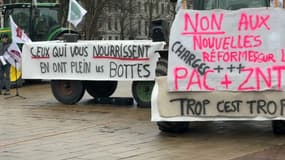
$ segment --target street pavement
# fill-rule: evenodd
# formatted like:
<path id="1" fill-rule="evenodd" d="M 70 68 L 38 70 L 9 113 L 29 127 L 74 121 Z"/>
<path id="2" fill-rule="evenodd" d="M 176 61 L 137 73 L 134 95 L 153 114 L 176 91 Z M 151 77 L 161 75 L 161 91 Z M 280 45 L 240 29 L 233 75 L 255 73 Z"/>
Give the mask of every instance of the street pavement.
<path id="1" fill-rule="evenodd" d="M 86 93 L 83 99 L 76 105 L 64 105 L 56 101 L 52 94 L 48 83 L 25 86 L 19 89 L 20 95 L 25 97 L 25 99 L 18 97 L 0 96 L 0 160 L 114 160 L 120 159 L 133 160 L 248 160 L 285 160 L 285 136 L 276 136 L 272 133 L 271 122 L 267 121 L 257 122 L 199 122 L 191 123 L 189 131 L 182 134 L 173 134 L 160 132 L 155 123 L 150 121 L 150 109 L 137 108 L 135 105 L 131 106 L 108 105 L 96 104 L 92 98 Z M 122 82 L 116 92 L 114 96 L 131 96 L 130 85 L 128 82 Z M 11 93 L 15 96 L 15 88 Z"/>

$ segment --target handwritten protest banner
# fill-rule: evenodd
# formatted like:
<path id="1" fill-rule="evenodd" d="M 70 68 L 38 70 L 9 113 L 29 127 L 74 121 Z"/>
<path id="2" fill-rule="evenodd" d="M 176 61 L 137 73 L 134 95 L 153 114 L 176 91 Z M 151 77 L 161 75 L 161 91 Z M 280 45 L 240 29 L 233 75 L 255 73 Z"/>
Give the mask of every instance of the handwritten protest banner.
<path id="1" fill-rule="evenodd" d="M 167 77 L 160 77 L 156 79 L 156 83 L 152 93 L 152 121 L 198 121 L 221 120 L 266 120 L 281 119 L 285 120 L 285 92 L 273 91 L 266 91 L 258 92 L 254 91 L 244 92 L 227 92 L 223 91 L 205 92 L 168 92 Z"/>
<path id="2" fill-rule="evenodd" d="M 285 66 L 285 37 L 281 34 L 285 33 L 285 10 L 277 8 L 253 8 L 233 11 L 219 10 L 202 11 L 188 10 L 180 10 L 177 14 L 171 29 L 169 48 L 169 61 L 168 76 L 155 79 L 157 80 L 152 95 L 152 121 L 197 121 L 220 120 L 269 120 L 280 119 L 285 120 L 285 80 L 284 76 Z"/>
<path id="3" fill-rule="evenodd" d="M 285 91 L 285 36 L 282 34 L 285 33 L 285 10 L 278 8 L 251 8 L 233 11 L 219 10 L 204 11 L 186 10 L 180 10 L 177 14 L 171 29 L 169 49 L 168 87 L 169 91 L 257 91 L 272 90 Z"/>
<path id="4" fill-rule="evenodd" d="M 82 80 L 153 80 L 155 76 L 156 63 L 160 55 L 154 51 L 162 50 L 164 42 L 139 41 L 80 41 L 76 43 L 48 42 L 38 42 L 26 43 L 23 48 L 23 66 L 22 68 L 23 78 L 30 79 L 49 79 Z"/>

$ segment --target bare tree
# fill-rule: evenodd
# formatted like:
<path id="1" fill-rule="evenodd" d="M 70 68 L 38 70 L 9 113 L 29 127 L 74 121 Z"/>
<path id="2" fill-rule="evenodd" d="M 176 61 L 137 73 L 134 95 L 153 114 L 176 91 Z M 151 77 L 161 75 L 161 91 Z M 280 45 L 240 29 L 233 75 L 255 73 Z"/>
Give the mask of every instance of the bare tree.
<path id="1" fill-rule="evenodd" d="M 147 31 L 149 31 L 148 35 L 149 39 L 151 37 L 150 32 L 152 28 L 151 29 L 152 25 L 153 18 L 154 6 L 155 0 L 147 0 L 146 5 L 148 6 L 147 9 L 148 7 L 148 12 L 147 16 L 149 27 L 148 26 L 149 30 Z"/>
<path id="2" fill-rule="evenodd" d="M 87 11 L 87 13 L 84 17 L 84 22 L 83 20 L 81 24 L 79 24 L 78 28 L 80 28 L 82 33 L 84 33 L 85 36 L 83 37 L 86 39 L 94 39 L 99 36 L 98 27 L 99 29 L 98 23 L 99 25 L 100 17 L 102 15 L 105 5 L 108 1 L 109 0 L 80 0 L 79 2 Z M 62 0 L 64 1 L 60 1 L 61 5 L 60 10 L 61 11 L 60 13 L 61 25 L 63 26 L 67 26 L 67 20 L 69 5 L 69 0 Z"/>
<path id="3" fill-rule="evenodd" d="M 111 0 L 81 0 L 81 2 L 85 5 L 83 5 L 84 7 L 87 11 L 87 13 L 84 18 L 85 18 L 84 21 L 85 22 L 82 29 L 85 34 L 86 37 L 85 38 L 90 40 L 93 39 L 97 39 L 102 33 L 99 32 L 99 28 L 104 24 L 104 10 L 106 6 L 109 2 Z"/>
<path id="4" fill-rule="evenodd" d="M 133 19 L 132 15 L 133 13 L 136 9 L 136 4 L 134 4 L 132 0 L 126 1 L 128 0 L 112 0 L 112 1 L 110 4 L 112 9 L 115 16 L 115 20 L 114 23 L 118 23 L 115 21 L 118 21 L 119 26 L 117 29 L 119 30 L 120 38 L 121 39 L 125 39 L 128 34 L 131 37 L 135 36 L 133 34 L 134 29 L 133 28 Z M 131 34 L 133 35 L 130 35 Z"/>

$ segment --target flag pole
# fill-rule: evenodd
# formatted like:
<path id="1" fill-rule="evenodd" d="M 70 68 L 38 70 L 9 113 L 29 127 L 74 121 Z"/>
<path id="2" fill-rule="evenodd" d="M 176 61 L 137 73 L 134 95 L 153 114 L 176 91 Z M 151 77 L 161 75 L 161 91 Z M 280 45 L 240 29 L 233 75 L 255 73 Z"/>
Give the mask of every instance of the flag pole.
<path id="1" fill-rule="evenodd" d="M 70 12 L 71 8 L 70 4 L 71 6 L 71 0 L 69 0 L 68 11 L 68 14 L 71 14 L 69 12 Z M 68 30 L 70 31 L 68 31 L 70 35 L 71 31 L 71 23 L 69 21 L 69 25 Z M 70 15 L 68 15 L 68 16 L 69 16 Z"/>

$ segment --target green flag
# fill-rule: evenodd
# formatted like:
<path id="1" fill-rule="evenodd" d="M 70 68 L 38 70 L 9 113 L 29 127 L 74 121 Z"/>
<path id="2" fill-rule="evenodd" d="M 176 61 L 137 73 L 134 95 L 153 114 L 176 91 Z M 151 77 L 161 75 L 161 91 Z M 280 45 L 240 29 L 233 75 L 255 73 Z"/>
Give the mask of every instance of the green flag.
<path id="1" fill-rule="evenodd" d="M 87 12 L 83 7 L 81 7 L 79 3 L 75 0 L 70 0 L 69 6 L 68 21 L 71 23 L 76 27 L 81 21 L 83 17 Z"/>

